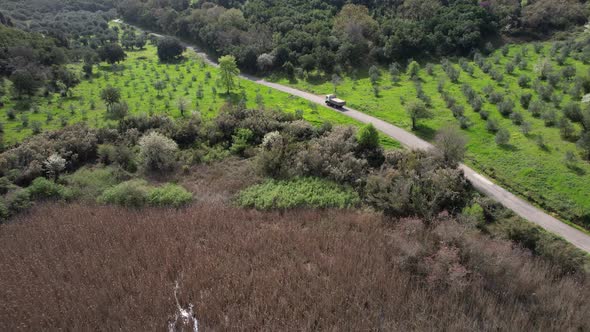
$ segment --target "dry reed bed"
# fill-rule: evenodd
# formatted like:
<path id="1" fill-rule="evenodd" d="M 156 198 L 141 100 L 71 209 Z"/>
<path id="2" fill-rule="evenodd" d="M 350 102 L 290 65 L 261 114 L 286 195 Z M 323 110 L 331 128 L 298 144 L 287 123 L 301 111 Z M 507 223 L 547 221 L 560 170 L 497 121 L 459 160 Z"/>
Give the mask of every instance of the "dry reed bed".
<path id="1" fill-rule="evenodd" d="M 208 202 L 179 211 L 148 209 L 137 211 L 100 206 L 46 204 L 0 229 L 0 330 L 164 330 L 168 319 L 175 311 L 173 289 L 176 280 L 181 286 L 180 298 L 183 305 L 193 302 L 202 330 L 436 330 L 589 330 L 590 324 L 589 287 L 581 278 L 558 277 L 550 267 L 503 242 L 489 240 L 448 220 L 435 227 L 426 228 L 418 220 L 405 220 L 393 225 L 384 224 L 378 215 L 345 211 L 296 211 L 281 213 L 260 213 Z"/>

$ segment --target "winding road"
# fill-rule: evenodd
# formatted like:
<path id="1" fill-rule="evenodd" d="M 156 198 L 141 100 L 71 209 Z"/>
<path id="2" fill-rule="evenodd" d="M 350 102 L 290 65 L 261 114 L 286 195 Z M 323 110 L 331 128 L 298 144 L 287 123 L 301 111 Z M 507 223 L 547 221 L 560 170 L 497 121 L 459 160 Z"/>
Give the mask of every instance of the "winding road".
<path id="1" fill-rule="evenodd" d="M 460 168 L 464 171 L 465 175 L 477 190 L 500 203 L 521 217 L 566 240 L 580 249 L 590 253 L 590 235 L 583 232 L 559 220 L 494 183 L 468 166 L 461 164 Z M 346 107 L 341 110 L 334 110 L 363 123 L 371 123 L 381 132 L 396 140 L 409 149 L 428 149 L 433 148 L 432 144 L 399 127 L 351 108 Z M 253 76 L 242 74 L 241 77 L 259 84 L 296 96 L 326 107 L 323 96 L 316 95 L 287 86 L 267 81 Z M 199 55 L 209 64 L 213 66 L 218 66 L 214 59 L 196 47 L 189 45 L 185 46 Z M 154 36 L 163 36 L 152 32 Z"/>

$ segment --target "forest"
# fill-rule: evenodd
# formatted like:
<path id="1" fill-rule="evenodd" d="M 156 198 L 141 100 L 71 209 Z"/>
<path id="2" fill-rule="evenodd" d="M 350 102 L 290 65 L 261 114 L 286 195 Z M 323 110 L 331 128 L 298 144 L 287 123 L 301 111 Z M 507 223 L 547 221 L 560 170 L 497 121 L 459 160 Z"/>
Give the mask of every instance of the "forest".
<path id="1" fill-rule="evenodd" d="M 586 22 L 587 9 L 584 3 L 577 0 L 554 1 L 548 0 L 525 1 L 515 0 L 494 0 L 490 1 L 460 0 L 353 1 L 349 3 L 342 1 L 213 1 L 209 2 L 169 1 L 157 1 L 125 0 L 117 7 L 124 19 L 148 28 L 162 31 L 200 43 L 218 54 L 233 54 L 244 71 L 288 70 L 292 67 L 308 71 L 314 69 L 329 72 L 347 70 L 372 63 L 388 63 L 392 61 L 446 55 L 465 55 L 503 36 L 513 36 L 519 38 L 539 38 Z"/>

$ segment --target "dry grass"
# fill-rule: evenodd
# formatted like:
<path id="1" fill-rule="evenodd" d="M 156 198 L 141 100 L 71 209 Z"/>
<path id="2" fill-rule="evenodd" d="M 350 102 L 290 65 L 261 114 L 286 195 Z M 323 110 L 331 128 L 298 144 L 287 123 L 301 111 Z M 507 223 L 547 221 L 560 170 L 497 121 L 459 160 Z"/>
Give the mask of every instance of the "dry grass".
<path id="1" fill-rule="evenodd" d="M 191 169 L 189 174 L 183 174 L 179 180 L 182 185 L 190 191 L 195 194 L 196 199 L 201 202 L 214 203 L 229 203 L 239 191 L 262 180 L 258 175 L 251 160 L 246 160 L 232 157 L 214 163 L 210 165 L 206 164 L 196 165 Z"/>
<path id="2" fill-rule="evenodd" d="M 586 330 L 590 328 L 589 286 L 578 278 L 556 276 L 548 266 L 511 247 L 509 243 L 489 240 L 450 221 L 428 230 L 417 220 L 405 220 L 393 226 L 386 226 L 377 215 L 339 211 L 295 211 L 284 213 L 265 213 L 227 207 L 220 203 L 204 202 L 182 210 L 156 210 L 132 211 L 120 208 L 77 205 L 47 205 L 38 207 L 12 224 L 0 225 L 0 330 L 164 330 L 169 317 L 175 313 L 174 282 L 179 281 L 181 305 L 193 303 L 202 330 Z"/>

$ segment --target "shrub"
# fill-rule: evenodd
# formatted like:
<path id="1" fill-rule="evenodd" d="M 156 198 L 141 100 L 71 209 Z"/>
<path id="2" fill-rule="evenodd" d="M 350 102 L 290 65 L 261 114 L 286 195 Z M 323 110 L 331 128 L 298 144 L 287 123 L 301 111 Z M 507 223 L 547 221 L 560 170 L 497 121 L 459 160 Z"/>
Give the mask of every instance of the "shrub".
<path id="1" fill-rule="evenodd" d="M 451 110 L 453 114 L 454 117 L 457 118 L 463 117 L 464 113 L 464 107 L 461 105 L 453 105 L 451 108 Z"/>
<path id="2" fill-rule="evenodd" d="M 530 81 L 531 81 L 529 77 L 523 74 L 519 76 L 518 81 L 518 85 L 522 88 L 526 88 L 530 85 Z"/>
<path id="3" fill-rule="evenodd" d="M 355 152 L 359 150 L 354 127 L 335 127 L 332 131 L 319 138 L 313 140 L 308 143 L 306 148 L 300 149 L 296 156 L 294 161 L 295 171 L 298 175 L 305 176 L 326 177 L 337 182 L 358 183 L 366 172 L 367 168 L 367 160 L 357 157 Z"/>
<path id="4" fill-rule="evenodd" d="M 493 133 L 497 132 L 499 128 L 499 124 L 498 123 L 495 119 L 489 118 L 488 117 L 486 124 L 486 130 Z"/>
<path id="5" fill-rule="evenodd" d="M 114 204 L 129 207 L 133 207 L 137 208 L 142 207 L 147 203 L 150 191 L 146 181 L 144 180 L 131 180 L 119 184 L 106 190 L 98 197 L 97 202 L 104 204 Z"/>
<path id="6" fill-rule="evenodd" d="M 497 131 L 495 138 L 495 140 L 496 144 L 501 145 L 506 145 L 509 143 L 510 139 L 510 133 L 507 129 L 503 128 L 502 128 Z"/>
<path id="7" fill-rule="evenodd" d="M 438 149 L 438 152 L 442 154 L 442 158 L 445 164 L 450 167 L 456 167 L 461 161 L 462 163 L 466 150 L 466 145 L 467 141 L 464 135 L 459 131 L 451 127 L 443 127 L 436 135 L 435 145 Z"/>
<path id="8" fill-rule="evenodd" d="M 489 113 L 485 110 L 481 110 L 479 113 L 481 119 L 486 120 L 488 119 L 489 115 Z"/>
<path id="9" fill-rule="evenodd" d="M 569 119 L 565 117 L 561 117 L 558 121 L 558 126 L 560 130 L 560 134 L 563 139 L 569 140 L 575 137 L 575 129 L 572 123 Z"/>
<path id="10" fill-rule="evenodd" d="M 237 154 L 242 155 L 246 149 L 250 146 L 250 143 L 253 137 L 253 133 L 251 130 L 243 128 L 239 128 L 236 133 L 232 138 L 233 143 L 230 149 L 231 152 Z"/>
<path id="11" fill-rule="evenodd" d="M 510 118 L 513 124 L 517 125 L 521 125 L 523 122 L 523 117 L 521 113 L 519 112 L 514 112 L 510 114 Z"/>
<path id="12" fill-rule="evenodd" d="M 559 83 L 560 83 L 562 78 L 562 74 L 559 72 L 553 72 L 555 73 L 550 73 L 547 78 L 548 83 L 553 87 L 557 87 Z"/>
<path id="13" fill-rule="evenodd" d="M 7 177 L 1 177 L 0 180 L 0 195 L 4 195 L 10 191 L 17 188 Z"/>
<path id="14" fill-rule="evenodd" d="M 101 195 L 104 190 L 117 184 L 118 184 L 121 179 L 121 175 L 116 173 L 113 168 L 108 167 L 106 168 L 97 168 L 93 169 L 89 168 L 83 168 L 72 174 L 68 175 L 63 178 L 67 185 L 73 192 L 73 196 L 84 199 L 92 200 L 96 200 L 97 197 Z"/>
<path id="15" fill-rule="evenodd" d="M 521 106 L 525 109 L 528 109 L 532 98 L 532 94 L 530 93 L 523 93 L 520 97 L 520 102 Z"/>
<path id="16" fill-rule="evenodd" d="M 507 62 L 509 63 L 506 63 L 505 67 L 505 71 L 506 73 L 511 75 L 514 71 L 515 69 L 515 65 L 511 62 Z"/>
<path id="17" fill-rule="evenodd" d="M 574 122 L 582 122 L 583 120 L 583 116 L 581 108 L 579 103 L 571 101 L 565 105 L 563 109 L 563 112 L 565 116 L 569 119 Z"/>
<path id="18" fill-rule="evenodd" d="M 164 186 L 158 187 L 153 189 L 149 192 L 148 199 L 149 204 L 153 206 L 168 206 L 178 208 L 186 205 L 192 201 L 193 195 L 184 188 L 178 185 L 172 184 L 165 184 Z"/>
<path id="19" fill-rule="evenodd" d="M 489 96 L 488 98 L 489 102 L 493 104 L 497 104 L 504 100 L 504 95 L 498 92 L 492 92 Z"/>
<path id="20" fill-rule="evenodd" d="M 423 167 L 428 155 L 414 156 L 417 152 L 400 152 L 402 159 L 411 158 L 414 164 L 407 165 L 399 164 L 393 168 L 384 168 L 379 172 L 368 177 L 365 189 L 366 201 L 375 208 L 382 211 L 387 215 L 396 217 L 411 216 L 420 216 L 429 219 L 444 211 L 452 213 L 459 213 L 466 205 L 470 198 L 469 184 L 459 169 Z"/>
<path id="21" fill-rule="evenodd" d="M 461 117 L 458 117 L 459 124 L 461 129 L 467 129 L 472 126 L 472 123 L 468 117 L 464 116 L 459 116 Z"/>
<path id="22" fill-rule="evenodd" d="M 532 126 L 530 122 L 526 122 L 526 121 L 522 123 L 520 127 L 521 132 L 525 135 L 529 135 L 532 129 Z"/>
<path id="23" fill-rule="evenodd" d="M 50 198 L 61 199 L 67 199 L 72 198 L 71 191 L 62 185 L 61 185 L 42 177 L 40 177 L 35 179 L 27 189 L 32 199 L 46 199 Z"/>
<path id="24" fill-rule="evenodd" d="M 478 96 L 476 97 L 475 97 L 469 101 L 470 105 L 472 108 L 474 112 L 480 112 L 482 108 L 483 104 L 482 98 Z"/>
<path id="25" fill-rule="evenodd" d="M 32 206 L 32 202 L 31 201 L 29 192 L 25 189 L 18 189 L 14 191 L 7 194 L 5 198 L 6 200 L 6 205 L 8 209 L 10 216 L 24 211 Z"/>
<path id="26" fill-rule="evenodd" d="M 555 125 L 557 121 L 557 114 L 555 110 L 551 109 L 547 109 L 542 113 L 541 117 L 543 120 L 545 124 L 545 126 L 550 127 Z"/>
<path id="27" fill-rule="evenodd" d="M 514 102 L 510 99 L 506 99 L 497 104 L 498 111 L 504 116 L 508 116 L 513 112 L 514 106 Z"/>
<path id="28" fill-rule="evenodd" d="M 126 102 L 119 102 L 111 105 L 107 110 L 107 116 L 109 119 L 116 120 L 120 120 L 126 117 L 128 113 L 129 108 Z"/>
<path id="29" fill-rule="evenodd" d="M 531 113 L 533 117 L 540 117 L 544 112 L 545 106 L 541 101 L 536 100 L 532 102 L 531 102 L 528 109 L 530 113 Z"/>
<path id="30" fill-rule="evenodd" d="M 368 150 L 377 149 L 379 146 L 379 133 L 372 124 L 367 124 L 359 129 L 356 136 L 358 144 L 360 149 L 364 150 Z"/>
<path id="31" fill-rule="evenodd" d="M 156 132 L 151 132 L 151 133 L 144 135 L 139 142 L 140 151 L 139 156 L 143 169 L 149 172 L 161 172 L 170 171 L 174 169 L 176 165 L 176 154 L 178 147 L 176 143 L 171 139 Z"/>
<path id="32" fill-rule="evenodd" d="M 313 177 L 307 177 L 284 181 L 270 180 L 258 185 L 253 186 L 246 189 L 239 194 L 237 200 L 240 205 L 246 207 L 251 207 L 262 210 L 275 209 L 288 209 L 300 207 L 329 208 L 349 208 L 357 206 L 360 202 L 358 194 L 350 187 L 342 186 L 330 181 Z"/>

